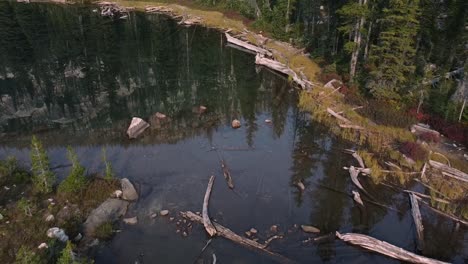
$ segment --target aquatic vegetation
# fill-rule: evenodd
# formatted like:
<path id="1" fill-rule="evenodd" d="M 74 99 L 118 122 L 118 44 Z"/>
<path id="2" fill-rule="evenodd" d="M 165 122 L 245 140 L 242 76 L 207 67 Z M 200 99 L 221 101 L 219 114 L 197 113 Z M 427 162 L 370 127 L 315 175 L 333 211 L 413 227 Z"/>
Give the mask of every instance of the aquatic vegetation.
<path id="1" fill-rule="evenodd" d="M 107 157 L 106 150 L 104 147 L 102 150 L 102 159 L 104 163 L 105 167 L 105 170 L 104 179 L 109 180 L 113 179 L 114 177 L 114 175 L 111 162 L 107 160 Z"/>

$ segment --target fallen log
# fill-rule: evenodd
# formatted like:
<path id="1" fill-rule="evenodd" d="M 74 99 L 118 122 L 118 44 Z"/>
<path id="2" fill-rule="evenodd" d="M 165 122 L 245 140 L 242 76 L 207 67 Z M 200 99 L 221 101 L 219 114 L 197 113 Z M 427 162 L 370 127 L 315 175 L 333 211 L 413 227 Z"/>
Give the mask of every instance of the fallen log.
<path id="1" fill-rule="evenodd" d="M 439 198 L 433 197 L 432 197 L 429 195 L 423 194 L 418 192 L 407 190 L 403 190 L 403 192 L 405 192 L 409 194 L 414 194 L 419 199 L 425 198 L 433 200 L 439 202 L 447 204 L 450 204 L 451 202 L 447 200 Z"/>
<path id="2" fill-rule="evenodd" d="M 203 222 L 205 229 L 210 236 L 215 236 L 217 232 L 209 217 L 208 209 L 208 205 L 211 192 L 215 177 L 216 176 L 211 176 L 208 184 L 204 198 L 202 214 L 203 218 Z"/>
<path id="3" fill-rule="evenodd" d="M 412 263 L 429 264 L 442 264 L 447 263 L 441 261 L 429 258 L 422 256 L 416 254 L 405 250 L 401 248 L 380 240 L 376 239 L 372 237 L 360 234 L 352 233 L 341 234 L 338 232 L 336 232 L 336 236 L 340 239 L 344 241 L 353 245 L 359 246 L 368 250 L 382 254 L 392 258 Z"/>
<path id="4" fill-rule="evenodd" d="M 418 135 L 426 133 L 429 133 L 435 135 L 437 137 L 441 136 L 439 132 L 423 126 L 419 124 L 416 124 L 411 126 L 411 132 L 414 134 Z"/>
<path id="5" fill-rule="evenodd" d="M 443 172 L 445 172 L 443 175 L 450 177 L 466 182 L 468 182 L 468 174 L 454 168 L 448 166 L 444 164 L 433 160 L 429 160 L 429 164 L 430 166 Z"/>
<path id="6" fill-rule="evenodd" d="M 421 177 L 422 181 L 427 182 L 428 180 L 425 175 L 425 174 L 427 167 L 427 163 L 424 163 L 424 165 L 421 172 Z"/>
<path id="7" fill-rule="evenodd" d="M 363 207 L 364 207 L 364 205 L 359 193 L 359 192 L 353 190 L 352 192 L 353 196 L 353 200 L 357 203 Z"/>
<path id="8" fill-rule="evenodd" d="M 339 126 L 342 128 L 346 128 L 358 130 L 364 130 L 367 129 L 361 126 L 355 125 L 340 124 Z"/>
<path id="9" fill-rule="evenodd" d="M 234 186 L 232 178 L 229 170 L 223 158 L 221 161 L 221 165 L 223 172 L 223 174 L 230 189 L 234 189 Z"/>
<path id="10" fill-rule="evenodd" d="M 420 200 L 421 202 L 427 206 L 432 210 L 437 213 L 445 217 L 449 218 L 454 221 L 458 223 L 464 224 L 464 225 L 468 226 L 468 222 L 451 215 L 447 213 L 441 211 L 433 207 L 428 203 L 424 201 Z"/>
<path id="11" fill-rule="evenodd" d="M 352 155 L 358 162 L 361 168 L 366 168 L 363 160 L 361 156 L 356 152 L 355 151 Z"/>
<path id="12" fill-rule="evenodd" d="M 227 33 L 225 33 L 226 38 L 228 43 L 230 43 L 251 51 L 256 53 L 254 54 L 260 54 L 271 57 L 272 55 L 272 53 L 271 52 L 267 50 L 256 46 L 238 39 L 233 37 Z"/>
<path id="13" fill-rule="evenodd" d="M 214 225 L 217 231 L 218 231 L 218 235 L 241 245 L 247 248 L 259 251 L 271 257 L 277 261 L 281 263 L 293 263 L 293 261 L 277 253 L 275 253 L 266 249 L 268 243 L 263 245 L 257 242 L 244 237 L 238 235 L 229 229 L 215 222 Z M 189 220 L 203 224 L 203 218 L 190 211 L 180 212 L 181 216 Z"/>
<path id="14" fill-rule="evenodd" d="M 412 216 L 416 227 L 416 231 L 418 242 L 418 249 L 423 252 L 424 244 L 424 234 L 423 232 L 424 228 L 422 224 L 422 219 L 420 211 L 417 197 L 413 193 L 409 193 L 412 211 Z"/>
<path id="15" fill-rule="evenodd" d="M 308 89 L 312 86 L 311 82 L 307 80 L 301 78 L 291 69 L 285 65 L 277 61 L 266 58 L 263 56 L 257 53 L 255 63 L 258 65 L 262 65 L 274 70 L 282 73 L 287 75 L 291 77 L 295 83 L 296 83 L 302 88 L 307 90 Z"/>
<path id="16" fill-rule="evenodd" d="M 350 120 L 342 116 L 334 111 L 330 108 L 327 108 L 327 112 L 336 118 L 346 123 L 350 124 L 351 122 Z"/>
<path id="17" fill-rule="evenodd" d="M 357 170 L 354 166 L 350 166 L 349 168 L 349 172 L 352 182 L 360 189 L 365 192 L 365 190 L 361 184 L 360 183 L 358 179 L 359 170 Z"/>

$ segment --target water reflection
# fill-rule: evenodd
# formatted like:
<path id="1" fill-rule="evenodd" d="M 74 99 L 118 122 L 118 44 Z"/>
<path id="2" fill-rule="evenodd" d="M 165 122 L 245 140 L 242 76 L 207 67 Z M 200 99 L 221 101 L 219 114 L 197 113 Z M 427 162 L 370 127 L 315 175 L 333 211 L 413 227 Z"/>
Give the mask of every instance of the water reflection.
<path id="1" fill-rule="evenodd" d="M 208 178 L 212 174 L 217 176 L 213 190 L 210 210 L 214 218 L 240 234 L 254 226 L 264 236 L 271 225 L 276 224 L 287 236 L 271 244 L 271 249 L 300 262 L 393 262 L 387 258 L 367 253 L 333 240 L 317 244 L 301 244 L 308 236 L 294 229 L 294 224 L 311 224 L 321 229 L 324 234 L 338 230 L 363 232 L 414 251 L 414 236 L 406 197 L 372 184 L 367 178 L 361 180 L 373 195 L 399 209 L 400 213 L 366 204 L 368 215 L 362 216 L 348 195 L 353 188 L 346 171 L 342 169 L 353 161 L 341 151 L 348 144 L 332 137 L 322 125 L 313 122 L 296 108 L 296 93 L 284 78 L 254 65 L 254 57 L 225 46 L 222 35 L 213 30 L 196 27 L 179 27 L 177 23 L 163 16 L 132 13 L 128 20 L 112 22 L 102 18 L 89 7 L 0 2 L 0 130 L 0 158 L 14 154 L 27 164 L 29 139 L 34 132 L 45 142 L 54 165 L 65 164 L 65 145 L 73 145 L 84 165 L 92 172 L 102 171 L 101 150 L 104 146 L 118 176 L 131 178 L 141 189 L 141 199 L 130 210 L 129 215 L 139 217 L 139 223 L 133 227 L 124 226 L 111 242 L 97 248 L 94 254 L 98 263 L 131 263 L 135 262 L 192 263 L 206 241 L 203 229 L 197 226 L 187 239 L 175 234 L 176 228 L 167 218 L 149 219 L 150 213 L 162 209 L 199 211 Z M 430 241 L 427 254 L 447 260 L 459 261 L 467 256 L 466 231 L 462 228 L 453 236 L 445 226 L 448 222 L 432 215 L 426 227 L 429 237 L 440 235 L 443 239 Z M 216 253 L 218 260 L 227 263 L 271 263 L 270 259 L 217 238 L 206 253 Z M 151 127 L 137 141 L 125 138 L 125 131 L 132 116 L 139 116 L 151 122 Z M 229 191 L 223 178 L 218 154 L 224 158 L 231 169 L 236 192 Z M 233 118 L 239 118 L 244 126 L 234 131 L 229 125 Z M 157 111 L 167 114 L 169 119 L 162 121 L 150 118 Z M 294 185 L 298 181 L 303 181 L 307 189 L 301 193 Z M 193 111 L 202 104 L 209 110 L 201 115 Z M 67 173 L 66 167 L 55 171 L 62 177 Z"/>

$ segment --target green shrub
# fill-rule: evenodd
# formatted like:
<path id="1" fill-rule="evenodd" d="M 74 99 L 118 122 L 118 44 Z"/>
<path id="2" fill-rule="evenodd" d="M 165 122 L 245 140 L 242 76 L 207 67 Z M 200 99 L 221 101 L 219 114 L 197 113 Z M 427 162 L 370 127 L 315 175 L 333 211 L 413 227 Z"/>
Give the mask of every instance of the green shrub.
<path id="1" fill-rule="evenodd" d="M 33 180 L 34 186 L 37 191 L 41 193 L 49 193 L 52 191 L 52 187 L 55 180 L 55 176 L 50 170 L 50 166 L 48 157 L 46 152 L 43 147 L 41 142 L 33 135 L 31 143 L 31 160 L 32 166 Z"/>
<path id="2" fill-rule="evenodd" d="M 26 198 L 22 197 L 18 202 L 17 204 L 17 208 L 22 211 L 25 215 L 30 216 L 32 216 L 32 212 L 31 214 L 32 208 L 33 206 L 32 205 Z"/>
<path id="3" fill-rule="evenodd" d="M 73 247 L 70 241 L 67 241 L 66 247 L 63 249 L 59 258 L 56 263 L 59 264 L 74 264 L 79 262 L 75 262 L 73 252 Z"/>
<path id="4" fill-rule="evenodd" d="M 67 148 L 67 157 L 72 164 L 72 167 L 70 173 L 64 181 L 59 185 L 58 190 L 59 193 L 76 193 L 82 191 L 86 187 L 87 181 L 85 174 L 85 168 L 79 162 L 77 155 L 69 145 Z"/>
<path id="5" fill-rule="evenodd" d="M 112 236 L 113 230 L 113 226 L 111 222 L 105 222 L 96 228 L 95 234 L 94 234 L 96 238 L 106 240 L 104 239 L 108 239 Z"/>
<path id="6" fill-rule="evenodd" d="M 43 263 L 41 260 L 40 256 L 30 249 L 24 246 L 22 246 L 19 250 L 16 255 L 15 264 L 39 264 Z"/>

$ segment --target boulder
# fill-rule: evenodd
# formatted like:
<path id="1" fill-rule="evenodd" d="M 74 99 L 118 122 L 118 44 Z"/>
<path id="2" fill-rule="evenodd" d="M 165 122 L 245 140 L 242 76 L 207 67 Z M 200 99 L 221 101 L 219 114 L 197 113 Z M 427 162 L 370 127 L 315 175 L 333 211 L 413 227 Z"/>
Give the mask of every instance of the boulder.
<path id="1" fill-rule="evenodd" d="M 138 198 L 138 194 L 132 183 L 126 178 L 123 178 L 121 181 L 122 193 L 122 197 L 124 200 L 133 201 L 137 200 Z"/>
<path id="2" fill-rule="evenodd" d="M 114 222 L 118 220 L 122 216 L 126 213 L 129 202 L 119 199 L 109 198 L 97 208 L 92 211 L 83 225 L 84 232 L 85 236 L 93 236 L 95 229 L 104 223 L 109 222 Z"/>
<path id="3" fill-rule="evenodd" d="M 123 219 L 123 221 L 124 223 L 129 225 L 133 225 L 137 224 L 138 220 L 136 216 L 135 217 L 127 218 Z"/>
<path id="4" fill-rule="evenodd" d="M 239 120 L 235 119 L 234 119 L 231 124 L 233 126 L 231 127 L 236 129 L 241 127 L 241 124 Z"/>
<path id="5" fill-rule="evenodd" d="M 130 138 L 136 138 L 141 134 L 143 133 L 145 129 L 147 129 L 150 125 L 142 119 L 137 117 L 133 117 L 130 125 L 128 129 L 127 130 L 127 134 L 129 137 Z"/>
<path id="6" fill-rule="evenodd" d="M 161 120 L 166 118 L 166 115 L 162 113 L 158 112 L 156 112 L 154 116 L 158 119 L 162 119 Z"/>
<path id="7" fill-rule="evenodd" d="M 161 216 L 167 216 L 169 214 L 169 210 L 161 210 L 160 213 Z"/>
<path id="8" fill-rule="evenodd" d="M 53 227 L 49 229 L 48 228 L 46 235 L 50 238 L 55 238 L 62 242 L 66 242 L 69 239 L 67 235 L 66 235 L 64 230 L 57 227 Z"/>

